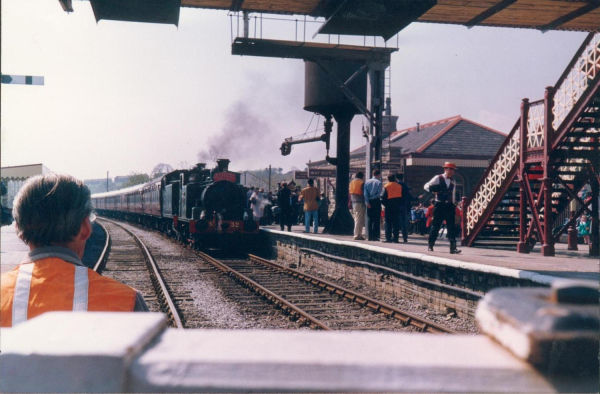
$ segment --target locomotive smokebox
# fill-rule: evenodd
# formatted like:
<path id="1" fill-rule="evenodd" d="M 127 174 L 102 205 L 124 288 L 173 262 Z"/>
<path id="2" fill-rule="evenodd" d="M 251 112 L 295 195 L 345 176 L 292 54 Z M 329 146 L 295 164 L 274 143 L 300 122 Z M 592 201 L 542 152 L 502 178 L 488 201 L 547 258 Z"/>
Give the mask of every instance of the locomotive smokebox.
<path id="1" fill-rule="evenodd" d="M 335 116 L 339 113 L 347 113 L 358 114 L 360 113 L 356 107 L 333 81 L 331 77 L 315 62 L 305 61 L 305 103 L 304 110 L 318 113 L 324 115 L 331 115 Z M 321 61 L 322 64 L 333 74 L 342 81 L 346 81 L 357 71 L 361 68 L 362 64 L 358 63 L 338 61 Z M 364 103 L 366 103 L 367 79 L 367 73 L 363 72 L 350 83 L 347 87 Z"/>
<path id="2" fill-rule="evenodd" d="M 218 159 L 216 162 L 220 172 L 228 171 L 228 167 L 230 162 L 230 160 L 226 159 Z"/>

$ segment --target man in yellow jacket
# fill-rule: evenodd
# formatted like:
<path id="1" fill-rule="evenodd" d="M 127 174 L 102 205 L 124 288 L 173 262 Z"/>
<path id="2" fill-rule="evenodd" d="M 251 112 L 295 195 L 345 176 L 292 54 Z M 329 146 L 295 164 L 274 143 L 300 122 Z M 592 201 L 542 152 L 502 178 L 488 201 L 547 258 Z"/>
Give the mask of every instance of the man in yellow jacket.
<path id="1" fill-rule="evenodd" d="M 70 176 L 57 174 L 45 174 L 30 178 L 21 189 L 15 198 L 13 213 L 19 238 L 29 246 L 30 252 L 17 268 L 1 276 L 0 299 L 0 327 L 11 327 L 49 311 L 148 311 L 147 305 L 139 292 L 110 278 L 103 277 L 83 265 L 81 261 L 87 240 L 91 234 L 94 217 L 89 189 L 80 181 Z"/>
<path id="2" fill-rule="evenodd" d="M 364 194 L 364 173 L 360 171 L 355 175 L 355 179 L 350 184 L 349 188 L 352 210 L 355 225 L 354 226 L 354 240 L 362 240 L 366 239 L 362 235 L 365 224 L 365 214 L 366 210 Z"/>

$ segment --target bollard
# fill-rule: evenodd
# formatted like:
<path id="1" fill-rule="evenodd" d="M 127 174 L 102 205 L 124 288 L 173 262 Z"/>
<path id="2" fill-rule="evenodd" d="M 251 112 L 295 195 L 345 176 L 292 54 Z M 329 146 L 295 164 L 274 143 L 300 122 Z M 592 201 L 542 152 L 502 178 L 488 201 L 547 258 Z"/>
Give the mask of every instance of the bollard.
<path id="1" fill-rule="evenodd" d="M 584 392 L 597 390 L 599 365 L 598 358 L 600 331 L 599 302 L 599 283 L 591 281 L 559 280 L 553 283 L 552 288 L 525 288 L 519 289 L 509 288 L 495 289 L 487 294 L 479 303 L 476 315 L 477 321 L 482 331 L 500 343 L 518 357 L 532 364 L 552 382 L 560 390 Z"/>
<path id="2" fill-rule="evenodd" d="M 568 250 L 578 250 L 578 234 L 577 230 L 575 226 L 575 221 L 573 221 L 569 227 L 567 234 L 568 234 Z M 571 217 L 572 219 L 575 215 L 575 211 L 571 211 Z"/>

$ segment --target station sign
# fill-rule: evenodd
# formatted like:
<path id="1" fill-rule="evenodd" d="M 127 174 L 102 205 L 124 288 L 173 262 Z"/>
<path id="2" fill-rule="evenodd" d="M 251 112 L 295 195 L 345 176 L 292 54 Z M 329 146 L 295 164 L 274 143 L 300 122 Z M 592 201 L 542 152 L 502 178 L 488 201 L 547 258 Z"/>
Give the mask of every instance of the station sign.
<path id="1" fill-rule="evenodd" d="M 308 179 L 309 177 L 309 175 L 307 171 L 295 171 L 294 174 L 294 179 Z"/>
<path id="2" fill-rule="evenodd" d="M 323 178 L 323 177 L 327 178 L 331 178 L 336 177 L 336 170 L 334 169 L 315 169 L 309 168 L 308 175 L 311 178 L 319 177 Z"/>
<path id="3" fill-rule="evenodd" d="M 213 177 L 214 182 L 225 180 L 226 181 L 234 182 L 234 184 L 237 180 L 237 178 L 236 173 L 230 172 L 218 172 L 220 173 L 216 173 Z"/>

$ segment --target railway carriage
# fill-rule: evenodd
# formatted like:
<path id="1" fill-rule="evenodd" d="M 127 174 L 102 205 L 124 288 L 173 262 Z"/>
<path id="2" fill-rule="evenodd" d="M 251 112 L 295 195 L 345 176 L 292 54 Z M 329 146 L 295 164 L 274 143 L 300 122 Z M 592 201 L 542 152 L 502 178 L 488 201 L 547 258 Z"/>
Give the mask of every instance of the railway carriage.
<path id="1" fill-rule="evenodd" d="M 228 171 L 229 159 L 219 159 L 215 168 L 207 170 L 204 163 L 199 163 L 195 168 L 188 170 L 177 170 L 147 183 L 120 190 L 92 195 L 92 199 L 95 210 L 101 215 L 136 222 L 159 230 L 199 248 L 241 245 L 251 242 L 253 237 L 258 233 L 258 225 L 252 219 L 252 213 L 246 206 L 246 192 L 244 187 L 239 184 L 240 174 Z"/>

